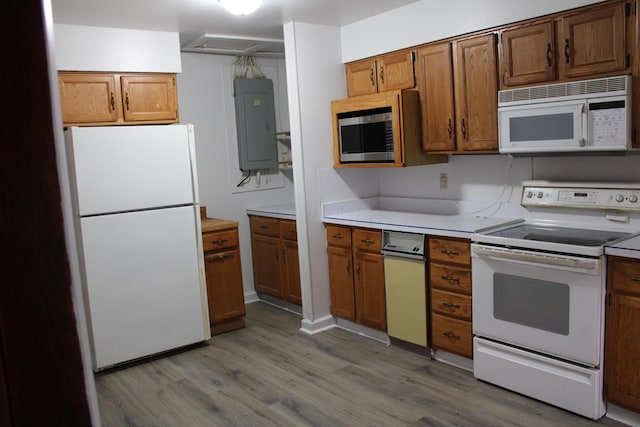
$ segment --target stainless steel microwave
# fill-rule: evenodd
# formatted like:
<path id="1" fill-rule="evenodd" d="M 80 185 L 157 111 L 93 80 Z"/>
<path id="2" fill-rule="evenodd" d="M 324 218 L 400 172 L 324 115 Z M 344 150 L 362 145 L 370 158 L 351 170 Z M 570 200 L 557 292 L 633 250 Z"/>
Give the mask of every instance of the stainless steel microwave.
<path id="1" fill-rule="evenodd" d="M 499 152 L 511 154 L 572 153 L 624 152 L 631 149 L 631 76 L 626 75 L 611 77 L 499 91 L 498 101 Z"/>
<path id="2" fill-rule="evenodd" d="M 391 107 L 384 107 L 375 109 L 340 113 L 338 119 L 340 163 L 358 162 L 394 162 L 394 152 L 393 119 Z"/>

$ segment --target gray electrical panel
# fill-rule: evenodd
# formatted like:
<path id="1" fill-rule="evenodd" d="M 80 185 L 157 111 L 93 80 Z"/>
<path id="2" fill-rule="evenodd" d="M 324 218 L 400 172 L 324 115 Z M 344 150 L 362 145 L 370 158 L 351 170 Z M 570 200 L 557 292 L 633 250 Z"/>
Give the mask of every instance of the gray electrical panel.
<path id="1" fill-rule="evenodd" d="M 241 171 L 249 171 L 259 169 L 272 169 L 278 166 L 273 82 L 269 79 L 234 79 L 234 86 L 236 120 L 239 160 L 239 166 Z"/>

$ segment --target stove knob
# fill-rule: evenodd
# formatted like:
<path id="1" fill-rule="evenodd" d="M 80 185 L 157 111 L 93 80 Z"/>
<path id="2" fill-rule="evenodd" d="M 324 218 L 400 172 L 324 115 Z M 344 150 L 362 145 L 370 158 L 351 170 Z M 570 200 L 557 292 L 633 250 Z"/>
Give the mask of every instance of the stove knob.
<path id="1" fill-rule="evenodd" d="M 537 194 L 537 198 L 542 198 L 543 196 L 543 192 L 538 192 Z"/>
<path id="2" fill-rule="evenodd" d="M 636 203 L 638 200 L 638 196 L 634 194 L 629 197 L 629 201 L 632 203 Z"/>
<path id="3" fill-rule="evenodd" d="M 618 202 L 623 202 L 624 200 L 624 196 L 621 194 L 617 194 L 615 200 Z"/>
<path id="4" fill-rule="evenodd" d="M 533 196 L 533 192 L 529 191 L 526 196 L 528 198 L 532 198 Z"/>

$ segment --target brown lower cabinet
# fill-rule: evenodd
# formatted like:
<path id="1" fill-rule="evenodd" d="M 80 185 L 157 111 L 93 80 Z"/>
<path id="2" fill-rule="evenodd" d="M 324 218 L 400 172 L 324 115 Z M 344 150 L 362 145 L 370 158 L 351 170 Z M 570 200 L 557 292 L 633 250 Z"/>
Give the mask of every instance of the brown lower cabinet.
<path id="1" fill-rule="evenodd" d="M 270 295 L 298 305 L 302 303 L 301 294 L 296 223 L 295 221 L 268 217 L 250 215 L 252 254 L 254 277 L 254 286 L 256 291 Z"/>
<path id="2" fill-rule="evenodd" d="M 433 349 L 440 349 L 469 358 L 473 358 L 472 331 L 472 299 L 471 276 L 470 241 L 466 239 L 459 239 L 439 237 L 429 237 L 428 241 L 429 249 L 429 279 L 431 298 L 431 345 Z"/>
<path id="3" fill-rule="evenodd" d="M 381 252 L 381 231 L 375 230 L 332 225 L 327 225 L 326 230 L 327 234 L 331 311 L 334 316 L 346 319 L 380 331 L 386 331 L 386 307 L 384 281 L 384 264 Z"/>
<path id="4" fill-rule="evenodd" d="M 605 399 L 609 402 L 640 413 L 640 371 L 638 367 L 640 363 L 640 340 L 638 340 L 638 331 L 640 331 L 640 260 L 618 257 L 608 257 L 607 298 L 605 340 Z"/>
<path id="5" fill-rule="evenodd" d="M 244 327 L 245 308 L 238 234 L 238 222 L 212 219 L 203 219 L 202 223 L 203 229 L 203 244 L 210 326 L 213 335 Z"/>

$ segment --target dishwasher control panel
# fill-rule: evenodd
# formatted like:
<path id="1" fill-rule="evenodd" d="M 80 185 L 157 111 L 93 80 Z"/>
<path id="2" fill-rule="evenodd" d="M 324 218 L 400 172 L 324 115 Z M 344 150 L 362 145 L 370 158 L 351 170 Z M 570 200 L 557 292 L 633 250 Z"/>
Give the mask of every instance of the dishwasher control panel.
<path id="1" fill-rule="evenodd" d="M 395 254 L 400 256 L 403 255 L 410 255 L 416 257 L 424 257 L 425 238 L 423 234 L 401 232 L 385 230 L 383 232 L 383 241 L 382 250 L 384 254 L 392 255 Z"/>

